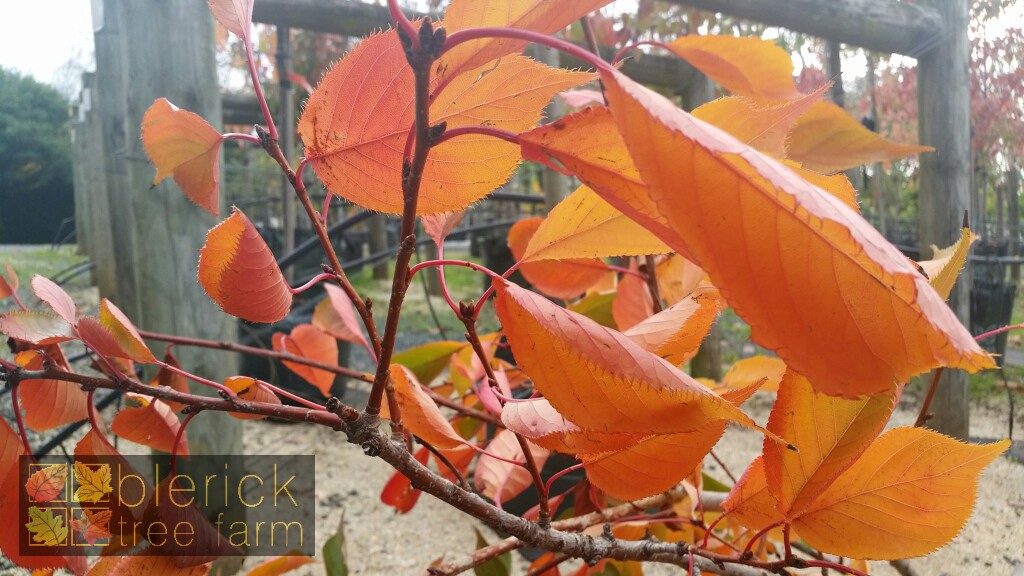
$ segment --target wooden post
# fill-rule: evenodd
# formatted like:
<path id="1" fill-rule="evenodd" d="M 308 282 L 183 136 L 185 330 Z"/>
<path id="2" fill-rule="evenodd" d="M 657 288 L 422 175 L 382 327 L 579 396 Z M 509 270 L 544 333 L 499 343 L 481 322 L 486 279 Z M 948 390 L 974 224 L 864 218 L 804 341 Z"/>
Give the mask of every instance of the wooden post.
<path id="1" fill-rule="evenodd" d="M 180 107 L 200 115 L 217 128 L 221 123 L 220 96 L 214 54 L 213 21 L 206 2 L 199 0 L 166 0 L 159 2 L 139 2 L 135 0 L 103 0 L 104 27 L 116 39 L 104 46 L 105 57 L 100 59 L 100 44 L 97 40 L 97 64 L 101 90 L 108 90 L 104 77 L 114 84 L 104 120 L 116 142 L 108 142 L 107 156 L 119 177 L 117 185 L 107 185 L 113 220 L 123 220 L 114 230 L 114 246 L 130 248 L 117 256 L 117 277 L 131 279 L 118 286 L 118 303 L 138 326 L 150 330 L 217 340 L 234 340 L 237 321 L 219 311 L 196 282 L 197 255 L 207 232 L 218 220 L 192 204 L 169 178 L 153 189 L 154 170 L 141 145 L 141 119 L 156 98 L 165 97 Z M 239 422 L 223 413 L 202 414 L 188 432 L 192 454 L 232 454 L 241 450 Z M 184 368 L 217 382 L 236 372 L 236 358 L 221 352 L 181 347 L 175 351 Z M 194 392 L 213 395 L 212 389 L 199 385 Z"/>
<path id="2" fill-rule="evenodd" d="M 388 248 L 387 228 L 386 216 L 382 214 L 377 214 L 368 219 L 368 225 L 369 235 L 368 239 L 369 255 L 373 255 L 382 252 Z M 377 280 L 385 280 L 389 278 L 388 269 L 388 264 L 389 260 L 386 259 L 381 261 L 373 266 L 373 278 Z"/>
<path id="3" fill-rule="evenodd" d="M 956 0 L 930 0 L 926 3 L 942 14 L 945 35 L 932 49 L 920 57 L 918 63 L 918 85 L 920 140 L 922 144 L 936 147 L 936 152 L 922 154 L 919 202 L 919 237 L 923 255 L 929 254 L 929 245 L 949 246 L 958 238 L 964 213 L 969 203 L 970 153 L 968 8 L 966 3 Z M 959 371 L 945 370 L 932 406 L 935 416 L 928 424 L 931 428 L 957 438 L 966 439 L 969 433 L 969 400 L 966 374 Z M 949 303 L 964 325 L 969 325 L 970 270 L 968 265 L 954 288 Z"/>
<path id="4" fill-rule="evenodd" d="M 845 93 L 842 78 L 841 46 L 839 42 L 832 40 L 826 40 L 826 74 L 833 83 L 830 93 L 830 97 L 835 104 L 841 108 L 845 108 Z"/>
<path id="5" fill-rule="evenodd" d="M 290 75 L 292 70 L 291 61 L 290 27 L 277 27 L 278 50 L 276 60 L 279 83 L 279 93 L 280 99 L 278 119 L 279 135 L 279 143 L 286 158 L 295 165 L 295 139 L 294 90 Z M 295 194 L 288 179 L 282 173 L 281 180 L 281 214 L 283 239 L 282 244 L 282 254 L 287 254 L 293 251 L 295 247 L 296 214 L 295 205 Z M 294 266 L 289 266 L 283 271 L 288 282 L 294 281 Z"/>
<path id="6" fill-rule="evenodd" d="M 1006 176 L 1007 182 L 1006 192 L 1008 207 L 1009 236 L 1010 256 L 1017 257 L 1021 256 L 1020 229 L 1020 214 L 1019 203 L 1021 181 L 1020 176 L 1020 169 L 1012 165 Z M 1015 263 L 1010 266 L 1010 274 L 1013 285 L 1019 289 L 1020 279 L 1020 265 Z"/>
<path id="7" fill-rule="evenodd" d="M 569 184 L 568 177 L 549 168 L 544 166 L 541 173 L 541 185 L 545 198 L 545 210 L 549 211 L 569 194 Z M 537 46 L 536 51 L 537 60 L 557 69 L 560 65 L 560 53 L 552 48 Z M 564 103 L 556 96 L 545 109 L 545 121 L 550 122 L 561 118 L 565 112 Z"/>

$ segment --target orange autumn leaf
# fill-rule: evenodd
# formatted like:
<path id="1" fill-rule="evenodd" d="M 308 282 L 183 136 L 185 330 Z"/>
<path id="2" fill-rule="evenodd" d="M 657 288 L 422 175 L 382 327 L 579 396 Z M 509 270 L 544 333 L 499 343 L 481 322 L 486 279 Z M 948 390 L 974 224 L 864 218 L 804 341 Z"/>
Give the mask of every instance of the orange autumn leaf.
<path id="1" fill-rule="evenodd" d="M 26 493 L 30 499 L 40 502 L 49 502 L 64 494 L 67 487 L 68 464 L 55 464 L 47 466 L 30 466 L 30 475 L 25 486 Z"/>
<path id="2" fill-rule="evenodd" d="M 729 516 L 737 520 L 744 526 L 755 532 L 760 531 L 771 525 L 783 522 L 784 518 L 777 510 L 775 500 L 768 489 L 763 460 L 764 456 L 760 455 L 751 463 L 727 496 L 722 506 Z"/>
<path id="3" fill-rule="evenodd" d="M 791 100 L 804 96 L 797 90 L 793 77 L 793 66 L 790 54 L 771 41 L 752 37 L 737 37 L 717 35 L 699 35 L 691 34 L 680 37 L 666 46 L 671 51 L 688 62 L 730 92 L 759 100 Z"/>
<path id="4" fill-rule="evenodd" d="M 180 373 L 172 371 L 161 365 L 157 373 L 149 382 L 149 386 L 165 386 L 177 392 L 190 393 L 188 382 L 185 376 Z M 180 369 L 180 364 L 168 346 L 163 362 L 171 367 Z M 164 400 L 174 411 L 179 412 L 185 408 L 185 404 L 180 403 L 168 400 Z"/>
<path id="5" fill-rule="evenodd" d="M 391 377 L 401 413 L 403 426 L 411 432 L 436 448 L 443 449 L 452 449 L 462 446 L 465 442 L 456 432 L 448 420 L 444 417 L 435 403 L 424 390 L 414 374 L 403 366 L 394 363 L 391 367 Z M 381 418 L 390 418 L 390 412 L 385 401 L 381 414 Z"/>
<path id="6" fill-rule="evenodd" d="M 181 425 L 176 413 L 165 403 L 159 399 L 128 393 L 129 405 L 117 413 L 111 424 L 111 431 L 125 439 L 158 450 L 170 453 L 174 447 L 174 443 Z M 189 455 L 187 434 L 183 432 L 176 453 L 183 455 Z"/>
<path id="7" fill-rule="evenodd" d="M 654 312 L 653 299 L 645 279 L 635 274 L 626 274 L 620 279 L 615 299 L 612 303 L 612 313 L 618 329 L 624 332 L 652 316 Z M 630 269 L 636 272 L 638 267 L 633 265 Z"/>
<path id="8" fill-rule="evenodd" d="M 409 479 L 401 473 L 396 471 L 387 482 L 381 493 L 381 501 L 385 504 L 393 507 L 398 513 L 403 514 L 407 513 L 414 507 L 422 492 L 414 487 Z M 420 464 L 426 465 L 431 454 L 425 447 L 421 447 L 412 455 Z"/>
<path id="9" fill-rule="evenodd" d="M 276 404 L 280 405 L 281 401 L 275 393 L 258 380 L 254 378 L 243 376 L 233 376 L 225 379 L 224 385 L 230 389 L 242 400 L 248 402 L 257 402 L 267 404 Z M 263 415 L 239 412 L 229 412 L 230 415 L 236 418 L 245 420 L 252 419 L 262 419 L 267 417 Z"/>
<path id="10" fill-rule="evenodd" d="M 670 489 L 692 472 L 723 434 L 726 427 L 726 421 L 720 420 L 693 431 L 677 433 L 655 434 L 617 432 L 600 425 L 590 428 L 584 428 L 567 420 L 544 398 L 505 404 L 502 413 L 502 421 L 508 429 L 522 435 L 543 448 L 575 456 L 582 461 L 591 482 L 609 495 L 624 500 L 633 500 Z"/>
<path id="11" fill-rule="evenodd" d="M 244 39 L 248 40 L 250 36 L 254 0 L 207 0 L 210 10 L 217 21 L 231 32 Z"/>
<path id="12" fill-rule="evenodd" d="M 652 233 L 617 210 L 584 185 L 554 207 L 532 236 L 522 256 L 524 261 L 529 262 L 541 260 L 575 258 L 596 258 L 618 256 L 633 256 L 668 253 L 670 249 Z"/>
<path id="13" fill-rule="evenodd" d="M 215 216 L 219 214 L 219 150 L 224 137 L 201 117 L 191 112 L 179 109 L 163 97 L 154 102 L 146 112 L 142 121 L 142 144 L 157 169 L 154 186 L 170 175 L 190 200 Z"/>
<path id="14" fill-rule="evenodd" d="M 106 298 L 102 298 L 100 304 L 100 323 L 110 331 L 123 353 L 123 356 L 135 362 L 144 363 L 155 363 L 156 359 L 146 345 L 138 331 L 124 313 Z"/>
<path id="15" fill-rule="evenodd" d="M 741 389 L 751 385 L 761 380 L 765 380 L 760 390 L 769 391 L 777 391 L 786 369 L 786 364 L 778 358 L 766 356 L 753 356 L 738 361 L 733 364 L 723 377 L 721 386 L 732 389 Z"/>
<path id="16" fill-rule="evenodd" d="M 517 496 L 533 484 L 532 476 L 524 467 L 490 457 L 484 453 L 477 463 L 473 479 L 473 483 L 484 496 L 493 501 L 503 503 Z M 518 462 L 525 462 L 524 453 L 514 433 L 508 430 L 500 430 L 486 446 L 487 452 L 506 459 Z M 527 443 L 539 470 L 543 467 L 550 453 L 547 449 Z"/>
<path id="17" fill-rule="evenodd" d="M 59 380 L 23 380 L 18 390 L 20 404 L 25 413 L 25 424 L 35 430 L 47 430 L 82 420 L 88 417 L 88 402 L 86 393 L 75 383 Z M 41 350 L 24 351 L 16 355 L 15 362 L 20 366 L 28 370 L 38 370 L 43 368 L 44 360 L 48 359 L 55 367 L 69 371 L 69 366 L 63 353 L 57 345 L 50 345 Z"/>
<path id="18" fill-rule="evenodd" d="M 103 510 L 97 509 L 81 509 L 79 517 L 71 522 L 73 528 L 76 532 L 80 533 L 83 539 L 90 544 L 95 544 L 98 540 L 103 539 L 110 538 L 109 523 L 112 515 L 112 511 L 108 509 Z"/>
<path id="19" fill-rule="evenodd" d="M 970 515 L 976 498 L 978 477 L 984 467 L 1009 448 L 1011 441 L 1005 440 L 985 445 L 969 445 L 924 428 L 910 427 L 891 430 L 877 439 L 849 469 L 838 478 L 793 522 L 793 526 L 807 543 L 826 553 L 871 560 L 888 560 L 924 555 L 946 544 L 960 532 Z"/>
<path id="20" fill-rule="evenodd" d="M 360 344 L 367 345 L 364 337 L 351 300 L 341 287 L 333 284 L 323 284 L 327 297 L 314 310 L 311 322 L 317 328 L 337 339 Z"/>
<path id="21" fill-rule="evenodd" d="M 825 85 L 813 93 L 789 100 L 774 102 L 762 102 L 742 96 L 732 96 L 717 99 L 702 105 L 692 111 L 693 116 L 718 127 L 745 143 L 761 151 L 776 157 L 784 157 L 786 153 L 786 142 L 788 133 L 799 117 L 821 98 L 822 94 L 830 85 Z"/>
<path id="22" fill-rule="evenodd" d="M 737 408 L 662 359 L 645 350 L 624 335 L 556 305 L 543 297 L 500 279 L 495 279 L 496 308 L 505 336 L 523 371 L 532 378 L 534 385 L 563 417 L 583 428 L 594 428 L 625 433 L 664 434 L 694 431 L 712 422 L 726 420 L 767 433 Z"/>
<path id="23" fill-rule="evenodd" d="M 15 339 L 42 346 L 58 343 L 75 339 L 71 325 L 62 318 L 51 312 L 38 310 L 13 310 L 0 316 L 0 333 Z"/>
<path id="24" fill-rule="evenodd" d="M 847 176 L 842 172 L 829 175 L 823 174 L 809 170 L 790 160 L 785 160 L 784 164 L 803 179 L 831 194 L 854 211 L 859 213 L 860 209 L 857 199 L 857 194 L 855 189 Z"/>
<path id="25" fill-rule="evenodd" d="M 579 19 L 611 2 L 611 0 L 561 0 L 554 2 L 546 0 L 453 0 L 446 10 L 442 24 L 449 35 L 458 30 L 480 27 L 503 27 L 525 29 L 546 34 L 555 34 Z M 461 44 L 443 54 L 435 66 L 437 76 L 445 81 L 501 57 L 521 51 L 528 42 L 504 38 L 486 38 Z"/>
<path id="26" fill-rule="evenodd" d="M 858 214 L 832 196 L 800 178 L 789 169 L 697 119 L 615 71 L 601 71 L 616 123 L 654 201 L 668 220 L 674 233 L 664 241 L 677 250 L 691 252 L 735 311 L 750 324 L 754 341 L 777 352 L 791 368 L 806 375 L 821 391 L 836 395 L 854 396 L 885 391 L 892 383 L 940 365 L 975 371 L 993 366 L 991 357 L 983 352 L 957 318 L 905 257 Z M 603 197 L 614 196 L 619 188 L 590 183 Z M 680 172 L 680 165 L 700 165 L 701 170 Z M 830 261 L 830 266 L 809 264 Z"/>
<path id="27" fill-rule="evenodd" d="M 706 277 L 706 273 L 692 262 L 676 253 L 656 263 L 656 271 L 660 294 L 668 304 L 672 305 L 691 295 L 698 286 Z"/>
<path id="28" fill-rule="evenodd" d="M 604 277 L 607 267 L 601 260 L 594 258 L 574 258 L 557 261 L 524 262 L 519 268 L 526 280 L 543 293 L 556 298 L 569 299 L 580 295 Z M 533 236 L 543 223 L 543 218 L 524 218 L 512 225 L 508 233 L 508 245 L 515 261 L 521 261 Z"/>
<path id="29" fill-rule="evenodd" d="M 272 252 L 255 227 L 242 211 L 236 208 L 230 217 L 216 226 L 207 234 L 206 241 L 200 252 L 198 279 L 206 293 L 227 313 L 251 322 L 275 322 L 284 318 L 289 312 L 292 301 L 292 295 Z"/>
<path id="30" fill-rule="evenodd" d="M 647 350 L 673 364 L 679 366 L 694 356 L 721 310 L 723 303 L 716 289 L 712 287 L 699 287 L 688 296 L 675 304 L 635 325 L 622 333 Z"/>
<path id="31" fill-rule="evenodd" d="M 324 364 L 334 366 L 338 366 L 338 344 L 335 338 L 310 324 L 299 324 L 288 335 L 278 332 L 273 335 L 272 342 L 274 350 L 283 351 Z M 329 397 L 336 375 L 332 372 L 302 364 L 298 364 L 287 360 L 282 360 L 283 365 L 317 388 L 325 397 Z"/>
<path id="32" fill-rule="evenodd" d="M 248 576 L 279 576 L 302 566 L 316 562 L 316 560 L 308 556 L 290 554 L 270 559 L 256 566 L 245 575 Z"/>
<path id="33" fill-rule="evenodd" d="M 330 191 L 359 205 L 380 212 L 398 214 L 402 212 L 401 170 L 405 145 L 414 121 L 414 95 L 413 76 L 396 33 L 391 31 L 367 37 L 328 73 L 308 101 L 298 127 L 311 165 Z M 434 96 L 429 110 L 432 124 L 446 123 L 448 129 L 478 124 L 486 117 L 489 126 L 519 132 L 535 126 L 545 105 L 556 93 L 591 80 L 594 75 L 551 68 L 519 55 L 511 55 L 480 70 L 455 77 Z M 433 148 L 422 179 L 417 210 L 420 215 L 461 210 L 507 181 L 521 159 L 518 146 L 489 137 L 463 136 Z"/>
<path id="34" fill-rule="evenodd" d="M 895 407 L 897 392 L 895 388 L 886 393 L 855 399 L 840 398 L 817 393 L 807 379 L 792 372 L 786 372 L 782 379 L 767 428 L 798 447 L 800 453 L 778 449 L 767 442 L 764 447 L 764 465 L 768 488 L 775 498 L 779 512 L 788 517 L 796 517 L 808 506 L 865 451 L 882 430 Z"/>
<path id="35" fill-rule="evenodd" d="M 933 259 L 918 263 L 927 275 L 931 284 L 942 298 L 948 299 L 957 279 L 967 260 L 971 245 L 978 238 L 968 228 L 964 226 L 960 239 L 952 246 L 942 249 L 932 244 Z"/>
<path id="36" fill-rule="evenodd" d="M 786 145 L 787 157 L 802 164 L 805 168 L 824 173 L 832 173 L 874 162 L 893 160 L 934 150 L 932 147 L 900 144 L 890 141 L 867 129 L 844 110 L 829 102 L 819 101 L 814 104 L 796 123 L 790 131 Z"/>

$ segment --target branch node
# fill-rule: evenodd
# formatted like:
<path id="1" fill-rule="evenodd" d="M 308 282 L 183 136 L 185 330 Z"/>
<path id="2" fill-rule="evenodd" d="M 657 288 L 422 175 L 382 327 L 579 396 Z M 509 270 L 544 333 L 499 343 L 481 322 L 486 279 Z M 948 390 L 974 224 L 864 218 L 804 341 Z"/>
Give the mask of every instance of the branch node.
<path id="1" fill-rule="evenodd" d="M 380 450 L 378 446 L 371 440 L 367 440 L 362 443 L 361 447 L 365 455 L 372 457 L 376 457 L 380 454 Z"/>
<path id="2" fill-rule="evenodd" d="M 606 540 L 610 541 L 614 541 L 615 537 L 612 531 L 611 525 L 608 522 L 603 525 L 602 537 Z"/>
<path id="3" fill-rule="evenodd" d="M 443 136 L 447 127 L 447 121 L 442 121 L 432 126 L 428 130 L 428 142 L 430 146 L 434 146 Z"/>

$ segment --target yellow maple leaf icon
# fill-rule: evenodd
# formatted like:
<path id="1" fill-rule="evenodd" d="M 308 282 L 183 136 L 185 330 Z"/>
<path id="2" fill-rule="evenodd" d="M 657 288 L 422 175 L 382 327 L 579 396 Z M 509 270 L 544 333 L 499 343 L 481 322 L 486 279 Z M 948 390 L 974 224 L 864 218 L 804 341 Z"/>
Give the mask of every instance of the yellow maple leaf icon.
<path id="1" fill-rule="evenodd" d="M 94 503 L 101 501 L 106 495 L 112 491 L 111 482 L 111 473 L 109 464 L 103 464 L 90 466 L 76 461 L 73 468 L 78 486 L 74 496 L 75 501 Z"/>

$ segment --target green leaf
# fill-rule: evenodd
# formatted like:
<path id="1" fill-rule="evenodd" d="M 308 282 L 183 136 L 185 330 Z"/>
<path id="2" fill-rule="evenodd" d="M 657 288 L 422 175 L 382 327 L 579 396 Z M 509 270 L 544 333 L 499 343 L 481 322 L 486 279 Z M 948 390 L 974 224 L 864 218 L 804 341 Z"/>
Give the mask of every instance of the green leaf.
<path id="1" fill-rule="evenodd" d="M 47 546 L 54 546 L 65 544 L 67 540 L 68 530 L 64 523 L 64 518 L 60 516 L 54 516 L 52 508 L 43 509 L 33 506 L 28 509 L 29 522 L 25 526 L 31 534 L 34 542 Z"/>
<path id="2" fill-rule="evenodd" d="M 607 293 L 596 293 L 588 295 L 569 306 L 568 309 L 583 315 L 608 328 L 617 329 L 617 325 L 612 314 L 612 304 L 617 295 L 617 292 L 609 292 Z"/>
<path id="3" fill-rule="evenodd" d="M 413 372 L 421 384 L 427 385 L 444 371 L 448 366 L 452 355 L 467 344 L 465 342 L 447 341 L 438 341 L 419 346 L 394 355 L 392 362 L 403 365 Z"/>
<path id="4" fill-rule="evenodd" d="M 706 473 L 702 471 L 702 486 L 704 490 L 715 492 L 730 492 L 731 488 L 720 481 L 710 476 Z"/>
<path id="5" fill-rule="evenodd" d="M 511 556 L 509 552 L 486 562 L 474 568 L 474 572 L 476 576 L 509 576 L 511 569 Z M 477 549 L 485 548 L 489 544 L 478 529 L 474 528 L 477 539 Z"/>
<path id="6" fill-rule="evenodd" d="M 325 543 L 322 550 L 326 572 L 328 576 L 348 576 L 348 571 L 345 548 L 344 525 L 344 510 L 342 512 L 337 531 Z"/>

